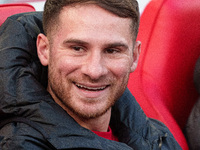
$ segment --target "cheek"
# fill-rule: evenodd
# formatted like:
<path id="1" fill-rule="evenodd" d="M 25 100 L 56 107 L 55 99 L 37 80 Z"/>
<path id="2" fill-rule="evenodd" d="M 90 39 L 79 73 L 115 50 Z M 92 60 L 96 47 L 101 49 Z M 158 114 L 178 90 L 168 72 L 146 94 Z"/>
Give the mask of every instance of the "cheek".
<path id="1" fill-rule="evenodd" d="M 75 60 L 71 58 L 61 54 L 61 56 L 60 54 L 57 58 L 56 56 L 53 62 L 55 63 L 53 64 L 52 64 L 56 69 L 57 71 L 64 74 L 68 74 L 72 72 L 77 69 L 79 65 L 78 66 L 78 61 Z"/>
<path id="2" fill-rule="evenodd" d="M 130 65 L 129 61 L 125 60 L 121 60 L 119 61 L 115 61 L 117 62 L 108 63 L 110 64 L 109 67 L 111 72 L 118 78 L 122 78 L 130 74 L 131 69 L 131 65 Z"/>

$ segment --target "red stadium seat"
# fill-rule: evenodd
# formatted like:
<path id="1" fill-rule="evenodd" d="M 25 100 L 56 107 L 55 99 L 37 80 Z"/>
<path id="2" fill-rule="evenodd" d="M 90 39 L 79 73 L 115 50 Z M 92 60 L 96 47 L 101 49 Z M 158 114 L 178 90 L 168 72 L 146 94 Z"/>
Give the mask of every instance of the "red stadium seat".
<path id="1" fill-rule="evenodd" d="M 1 4 L 0 7 L 0 26 L 7 18 L 8 17 L 15 14 L 19 13 L 28 12 L 35 11 L 35 8 L 32 6 L 26 3 L 22 4 L 18 4 L 19 3 L 15 4 Z"/>
<path id="2" fill-rule="evenodd" d="M 159 120 L 166 124 L 178 142 L 184 150 L 189 150 L 184 136 L 182 132 L 192 107 L 196 100 L 197 100 L 198 94 L 194 87 L 193 78 L 194 66 L 200 54 L 200 0 L 151 0 L 145 9 L 141 17 L 140 29 L 139 30 L 138 40 L 142 42 L 142 48 L 138 66 L 135 72 L 131 74 L 128 86 L 131 91 L 147 115 L 148 116 Z"/>

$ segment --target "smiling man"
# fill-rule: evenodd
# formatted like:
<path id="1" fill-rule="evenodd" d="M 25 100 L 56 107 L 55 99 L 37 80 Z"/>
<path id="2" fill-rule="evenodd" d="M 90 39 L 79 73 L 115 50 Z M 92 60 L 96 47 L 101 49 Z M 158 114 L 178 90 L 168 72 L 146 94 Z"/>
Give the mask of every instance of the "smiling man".
<path id="1" fill-rule="evenodd" d="M 136 69 L 140 48 L 140 42 L 135 42 L 135 35 L 133 34 L 132 23 L 132 18 L 122 18 L 92 3 L 95 2 L 88 2 L 86 3 L 75 4 L 63 7 L 58 18 L 57 24 L 51 24 L 51 31 L 49 31 L 47 25 L 47 37 L 41 34 L 39 35 L 37 44 L 39 57 L 43 65 L 48 65 L 49 80 L 48 85 L 48 90 L 56 102 L 65 110 L 81 125 L 91 130 L 107 131 L 111 114 L 111 107 L 115 102 L 123 93 L 126 88 L 130 72 L 132 72 Z"/>
<path id="2" fill-rule="evenodd" d="M 7 120 L 0 124 L 0 145 L 2 149 L 32 149 L 36 150 L 49 149 L 111 149 L 115 150 L 130 149 L 165 149 L 176 150 L 181 149 L 169 130 L 161 123 L 155 120 L 147 118 L 138 104 L 127 88 L 129 74 L 136 69 L 140 52 L 140 42 L 136 41 L 139 24 L 139 13 L 137 1 L 133 0 L 72 0 L 47 0 L 45 6 L 43 17 L 43 23 L 44 33 L 37 33 L 43 30 L 41 28 L 42 17 L 40 12 L 17 15 L 10 19 L 3 25 L 2 30 L 1 48 L 0 57 L 11 56 L 4 60 L 11 63 L 1 63 L 1 73 L 4 78 L 1 85 L 2 97 L 0 108 L 0 117 L 11 114 L 16 117 Z M 42 82 L 40 79 L 43 74 L 41 70 L 41 65 L 48 67 L 47 90 L 42 87 Z M 33 47 L 35 40 L 37 34 L 37 54 L 41 63 L 39 63 L 35 55 L 36 51 Z M 9 34 L 11 26 L 20 29 L 19 33 Z M 10 83 L 14 84 L 12 89 L 6 89 Z M 6 76 L 7 72 L 11 72 L 11 76 Z M 10 51 L 13 47 L 17 49 L 14 51 Z M 7 41 L 11 41 L 15 39 L 14 43 Z M 11 44 L 16 46 L 7 46 Z M 25 62 L 30 64 L 24 65 Z"/>

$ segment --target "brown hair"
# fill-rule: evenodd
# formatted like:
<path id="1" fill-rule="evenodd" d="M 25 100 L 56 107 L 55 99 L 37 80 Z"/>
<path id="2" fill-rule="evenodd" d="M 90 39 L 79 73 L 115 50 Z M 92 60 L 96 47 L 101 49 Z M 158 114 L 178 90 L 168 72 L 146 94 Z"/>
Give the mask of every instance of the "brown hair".
<path id="1" fill-rule="evenodd" d="M 76 4 L 87 3 L 95 4 L 104 9 L 120 17 L 125 18 L 131 18 L 132 20 L 132 28 L 136 39 L 138 33 L 139 23 L 139 19 L 140 17 L 138 4 L 137 0 L 47 0 L 45 4 L 43 16 L 43 25 L 44 31 L 47 35 L 48 32 L 51 32 L 51 28 L 54 28 L 55 26 L 58 22 L 58 17 L 63 7 Z"/>

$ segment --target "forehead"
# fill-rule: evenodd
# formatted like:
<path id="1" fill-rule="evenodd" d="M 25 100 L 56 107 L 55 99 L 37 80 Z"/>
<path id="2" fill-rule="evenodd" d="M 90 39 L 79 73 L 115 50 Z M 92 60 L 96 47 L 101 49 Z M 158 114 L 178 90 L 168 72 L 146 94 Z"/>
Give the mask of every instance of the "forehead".
<path id="1" fill-rule="evenodd" d="M 130 25 L 131 23 L 131 19 L 129 18 L 124 18 L 120 17 L 115 14 L 108 11 L 98 6 L 99 5 L 84 3 L 80 3 L 82 4 L 71 5 L 64 7 L 61 12 L 59 16 L 59 19 L 65 21 L 62 19 L 66 19 L 66 16 L 69 19 L 73 20 L 77 18 L 80 18 L 77 20 L 90 20 L 91 18 L 91 22 L 95 20 L 99 22 L 98 23 L 105 20 L 107 18 L 114 23 L 115 22 L 122 21 L 122 19 L 124 23 Z"/>
<path id="2" fill-rule="evenodd" d="M 133 35 L 131 31 L 131 26 L 132 20 L 129 18 L 123 18 L 116 15 L 94 4 L 78 4 L 71 6 L 67 6 L 63 8 L 59 16 L 56 32 L 62 34 L 66 33 L 69 37 L 72 33 L 77 35 L 78 36 L 92 36 L 96 38 L 96 36 L 99 36 L 99 38 L 119 38 L 120 36 L 129 39 L 133 40 Z"/>

